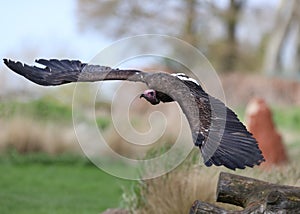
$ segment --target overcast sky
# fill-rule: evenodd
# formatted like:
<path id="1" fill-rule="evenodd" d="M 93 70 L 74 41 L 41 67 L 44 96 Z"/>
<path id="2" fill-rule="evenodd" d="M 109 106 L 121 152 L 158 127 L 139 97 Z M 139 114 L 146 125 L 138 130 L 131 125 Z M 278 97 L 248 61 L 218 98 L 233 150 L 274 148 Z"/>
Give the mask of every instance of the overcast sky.
<path id="1" fill-rule="evenodd" d="M 96 53 L 109 43 L 103 39 L 92 34 L 78 32 L 76 16 L 76 1 L 68 0 L 59 1 L 57 0 L 28 0 L 24 1 L 20 0 L 0 0 L 1 4 L 0 11 L 1 38 L 0 55 L 4 57 L 18 57 L 18 59 L 22 59 L 26 52 L 33 53 L 36 51 L 39 57 L 53 57 L 58 55 L 59 53 L 62 57 L 79 58 L 83 60 L 88 60 L 93 57 Z"/>
<path id="2" fill-rule="evenodd" d="M 112 42 L 105 39 L 98 34 L 86 33 L 80 33 L 77 28 L 76 9 L 76 1 L 68 0 L 28 0 L 24 1 L 20 0 L 0 0 L 0 24 L 1 28 L 0 39 L 0 55 L 1 59 L 0 68 L 1 73 L 0 76 L 0 82 L 3 88 L 8 89 L 24 82 L 22 78 L 7 70 L 2 62 L 2 58 L 9 58 L 17 60 L 21 60 L 31 64 L 35 58 L 60 58 L 79 59 L 83 61 L 89 61 L 101 50 Z"/>
<path id="3" fill-rule="evenodd" d="M 1 32 L 0 37 L 1 41 L 0 52 L 0 57 L 16 57 L 23 61 L 26 53 L 39 54 L 39 57 L 58 57 L 79 58 L 84 61 L 90 60 L 100 50 L 108 45 L 112 42 L 94 33 L 82 33 L 78 31 L 76 12 L 76 1 L 72 0 L 28 0 L 24 1 L 20 0 L 0 0 L 0 18 Z M 250 0 L 251 5 L 256 5 L 266 1 L 254 0 Z M 271 0 L 274 4 L 278 0 Z"/>

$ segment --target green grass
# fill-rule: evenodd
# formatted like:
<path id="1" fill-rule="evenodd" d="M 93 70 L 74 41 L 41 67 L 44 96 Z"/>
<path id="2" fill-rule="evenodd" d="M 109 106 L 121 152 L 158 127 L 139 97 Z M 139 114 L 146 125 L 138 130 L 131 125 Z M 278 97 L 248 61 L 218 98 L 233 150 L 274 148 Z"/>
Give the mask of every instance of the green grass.
<path id="1" fill-rule="evenodd" d="M 111 120 L 110 118 L 102 117 L 101 118 L 97 118 L 96 121 L 97 125 L 99 129 L 104 130 L 109 127 L 110 123 L 111 125 Z"/>
<path id="2" fill-rule="evenodd" d="M 9 119 L 15 117 L 27 117 L 35 120 L 40 121 L 46 122 L 47 121 L 51 122 L 72 124 L 72 106 L 61 103 L 53 98 L 49 97 L 43 97 L 38 99 L 26 102 L 16 101 L 12 101 L 0 102 L 0 118 Z M 111 122 L 111 118 L 107 117 L 96 117 L 96 122 L 100 130 L 104 130 L 110 126 Z M 105 103 L 96 103 L 95 108 L 102 108 L 107 110 L 109 104 Z M 84 118 L 84 115 L 81 116 Z"/>
<path id="3" fill-rule="evenodd" d="M 277 107 L 272 108 L 272 110 L 274 113 L 273 118 L 278 127 L 295 131 L 299 131 L 300 127 L 300 108 L 297 106 L 293 106 L 295 107 L 281 108 Z"/>
<path id="4" fill-rule="evenodd" d="M 34 119 L 46 121 L 44 120 L 51 120 L 60 122 L 64 121 L 68 121 L 72 122 L 72 107 L 62 104 L 57 101 L 53 99 L 47 98 L 42 98 L 28 102 L 10 101 L 0 103 L 0 116 L 6 118 L 14 116 L 22 115 L 23 116 L 27 116 Z"/>
<path id="5" fill-rule="evenodd" d="M 287 106 L 285 107 L 271 107 L 271 110 L 273 114 L 273 119 L 277 127 L 293 131 L 298 131 L 300 128 L 300 108 L 297 106 Z M 245 122 L 245 109 L 243 108 L 236 108 L 235 111 L 240 119 Z"/>
<path id="6" fill-rule="evenodd" d="M 0 181 L 0 206 L 1 214 L 10 213 L 22 214 L 43 213 L 60 213 L 65 214 L 70 213 L 99 213 L 108 208 L 119 207 L 122 193 L 122 189 L 130 186 L 131 182 L 119 179 L 109 175 L 97 168 L 86 159 L 72 155 L 51 156 L 43 154 L 37 154 L 21 155 L 14 153 L 0 157 L 0 168 L 1 172 Z"/>

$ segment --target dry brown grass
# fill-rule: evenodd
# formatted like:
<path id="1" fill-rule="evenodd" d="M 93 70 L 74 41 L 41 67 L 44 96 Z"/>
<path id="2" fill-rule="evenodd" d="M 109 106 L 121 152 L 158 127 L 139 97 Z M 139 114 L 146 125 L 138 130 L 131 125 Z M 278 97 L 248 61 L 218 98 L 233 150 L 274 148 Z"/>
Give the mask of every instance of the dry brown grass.
<path id="1" fill-rule="evenodd" d="M 155 213 L 159 214 L 170 213 L 188 213 L 192 203 L 197 199 L 213 203 L 215 200 L 215 191 L 214 187 L 216 186 L 217 178 L 217 174 L 215 170 L 209 171 L 205 174 L 199 173 L 198 168 L 194 167 L 195 168 L 177 170 L 165 176 L 151 180 L 145 181 L 145 187 L 141 193 L 145 199 L 145 204 L 139 209 L 137 209 L 136 213 L 146 214 L 147 213 Z"/>
<path id="2" fill-rule="evenodd" d="M 1 130 L 0 135 L 0 151 L 3 152 L 7 151 L 9 149 L 16 149 L 20 153 L 40 152 L 44 152 L 50 154 L 57 154 L 65 152 L 74 152 L 78 153 L 81 151 L 76 139 L 73 129 L 73 127 L 69 127 L 52 123 L 44 123 L 28 118 L 19 116 L 9 119 L 1 120 L 0 126 Z"/>

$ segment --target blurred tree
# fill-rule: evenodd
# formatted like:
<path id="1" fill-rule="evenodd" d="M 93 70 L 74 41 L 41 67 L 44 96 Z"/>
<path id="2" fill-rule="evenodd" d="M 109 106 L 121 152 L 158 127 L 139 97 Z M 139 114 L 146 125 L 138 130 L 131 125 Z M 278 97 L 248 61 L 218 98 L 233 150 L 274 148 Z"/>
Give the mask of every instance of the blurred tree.
<path id="1" fill-rule="evenodd" d="M 245 5 L 246 1 L 240 0 L 230 0 L 230 4 L 229 8 L 225 13 L 224 17 L 227 34 L 227 51 L 224 56 L 222 64 L 224 65 L 224 69 L 228 71 L 234 70 L 236 68 L 235 64 L 237 59 L 237 55 L 238 49 L 237 51 L 238 46 L 237 35 L 237 26 L 239 22 L 239 16 L 244 5 Z"/>
<path id="2" fill-rule="evenodd" d="M 300 71 L 300 34 L 300 1 L 294 0 L 289 1 L 285 1 L 281 0 L 276 16 L 276 20 L 272 30 L 269 34 L 269 41 L 266 47 L 266 51 L 264 59 L 264 71 L 269 74 L 295 75 L 299 75 Z M 284 58 L 287 54 L 289 56 L 288 65 L 285 65 L 286 60 L 285 62 Z M 292 44 L 288 50 L 287 49 L 288 43 Z"/>
<path id="3" fill-rule="evenodd" d="M 238 69 L 246 70 L 259 68 L 260 63 L 254 63 L 250 60 L 258 60 L 250 56 L 259 56 L 259 54 L 253 53 L 254 49 L 244 48 L 243 43 L 239 42 L 238 34 L 238 30 L 241 20 L 240 18 L 248 1 L 242 0 L 230 0 L 221 2 L 216 0 L 207 1 L 199 0 L 190 0 L 166 1 L 154 0 L 150 1 L 130 0 L 125 0 L 121 1 L 117 0 L 77 0 L 77 11 L 80 29 L 83 30 L 95 29 L 111 38 L 116 39 L 127 36 L 150 33 L 165 34 L 181 38 L 200 49 L 213 63 L 218 70 L 227 71 L 232 71 Z M 240 65 L 246 65 L 246 68 Z"/>

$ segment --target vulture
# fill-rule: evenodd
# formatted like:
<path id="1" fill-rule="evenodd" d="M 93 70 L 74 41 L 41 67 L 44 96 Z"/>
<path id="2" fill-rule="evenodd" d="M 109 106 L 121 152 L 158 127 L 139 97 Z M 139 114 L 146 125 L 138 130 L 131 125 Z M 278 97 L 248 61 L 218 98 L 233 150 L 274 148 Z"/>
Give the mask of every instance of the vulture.
<path id="1" fill-rule="evenodd" d="M 121 80 L 139 82 L 145 83 L 150 88 L 139 95 L 153 105 L 169 102 L 177 102 L 188 120 L 194 145 L 200 149 L 205 165 L 210 166 L 214 165 L 218 166 L 222 165 L 233 170 L 248 167 L 253 167 L 263 162 L 264 158 L 256 140 L 237 117 L 237 115 L 222 102 L 205 92 L 199 83 L 195 80 L 182 73 L 172 74 L 161 72 L 150 73 L 132 69 L 121 69 L 98 65 L 87 64 L 77 60 L 39 59 L 35 61 L 42 66 L 32 66 L 6 59 L 4 59 L 4 64 L 13 71 L 35 83 L 44 86 L 55 86 L 75 82 L 90 82 L 110 80 Z"/>

